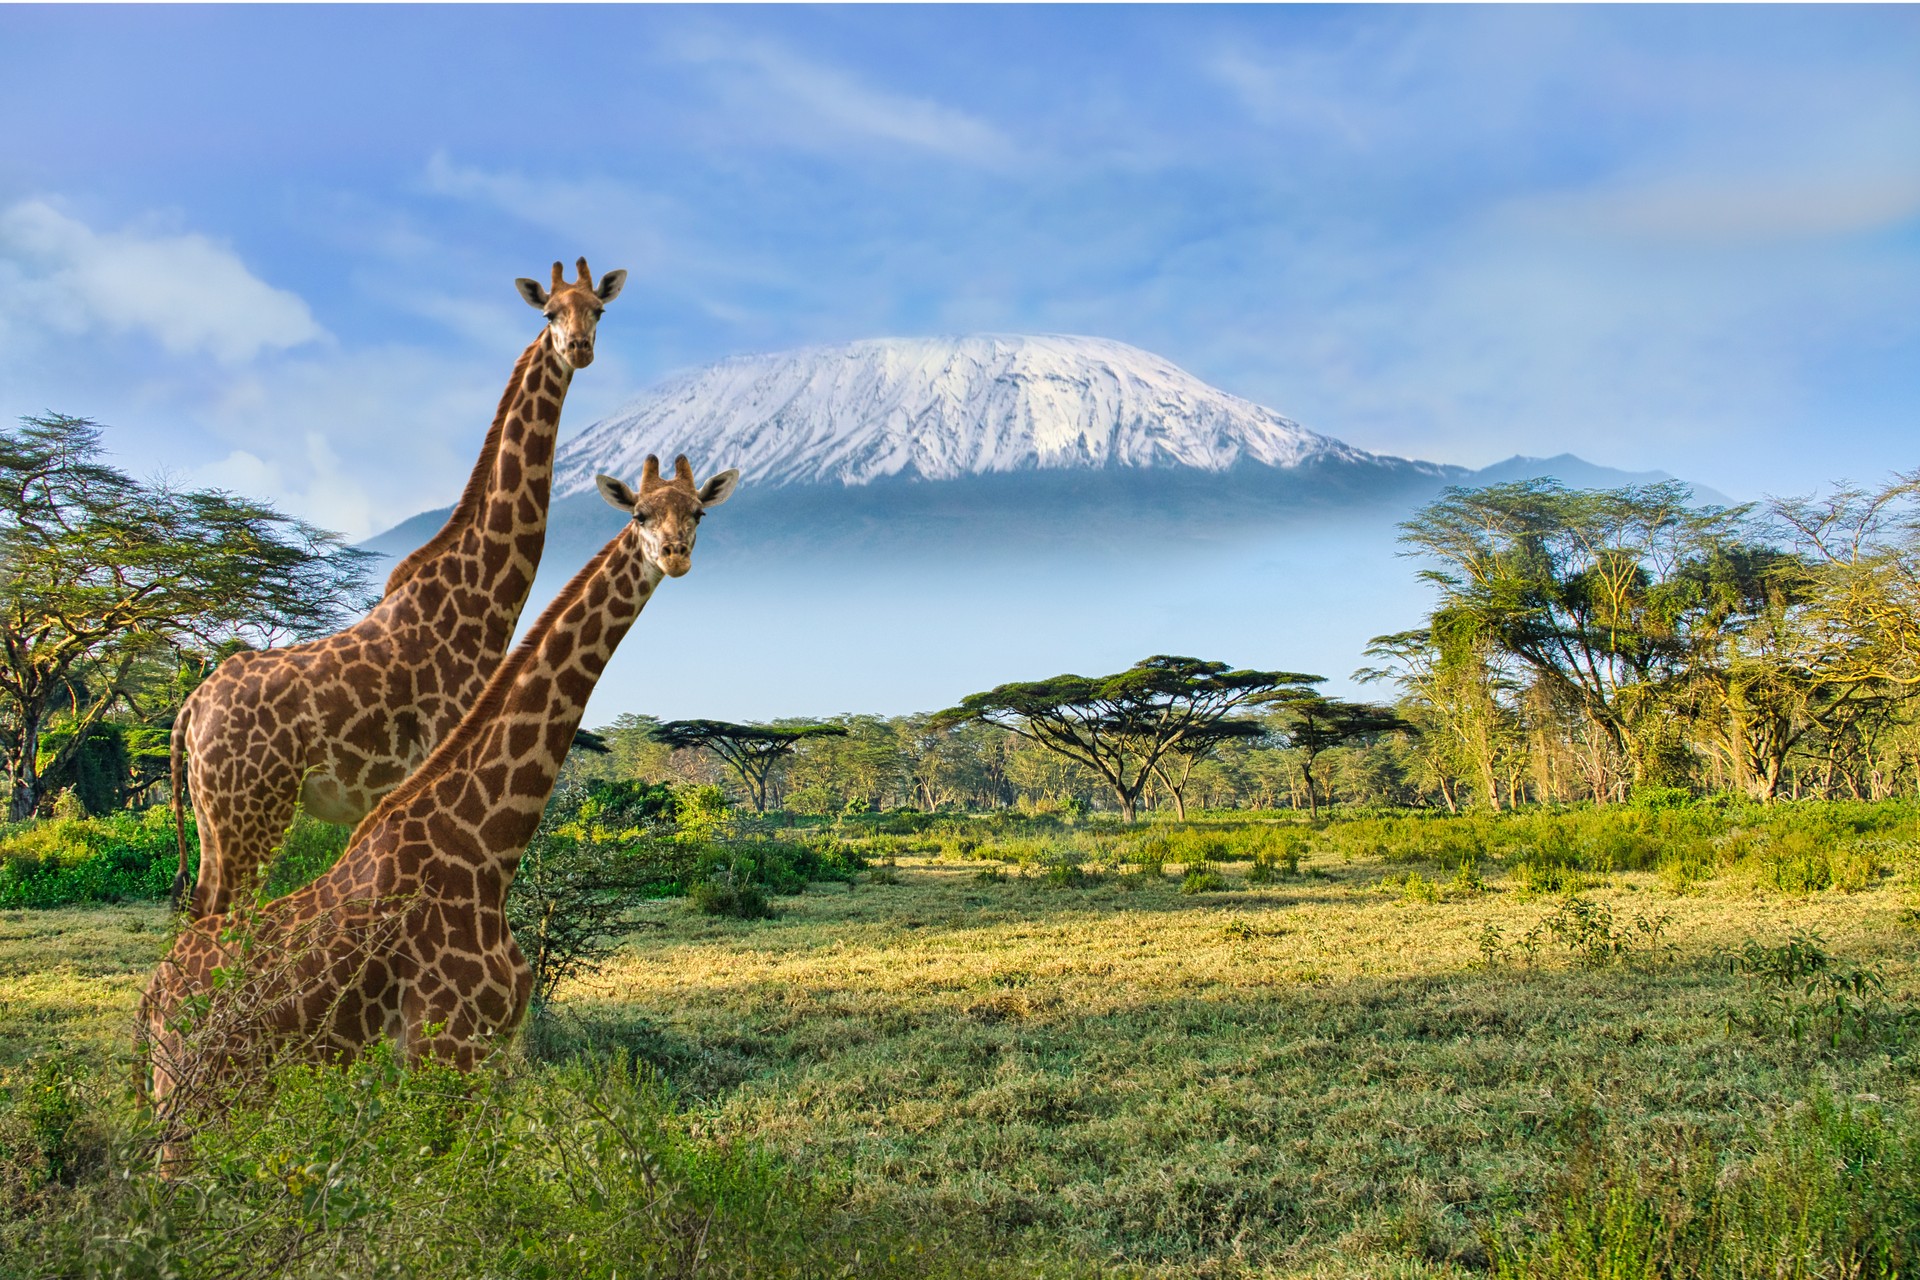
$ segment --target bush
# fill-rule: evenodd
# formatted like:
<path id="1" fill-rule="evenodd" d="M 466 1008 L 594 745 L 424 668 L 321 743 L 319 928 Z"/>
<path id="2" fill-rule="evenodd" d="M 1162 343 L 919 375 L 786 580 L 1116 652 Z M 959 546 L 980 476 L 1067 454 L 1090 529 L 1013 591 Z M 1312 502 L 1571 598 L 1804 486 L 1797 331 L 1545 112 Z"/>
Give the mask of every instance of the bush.
<path id="1" fill-rule="evenodd" d="M 1226 881 L 1217 872 L 1201 866 L 1197 866 L 1188 870 L 1180 886 L 1179 892 L 1183 894 L 1195 894 L 1220 891 L 1227 889 Z"/>
<path id="2" fill-rule="evenodd" d="M 352 828 L 323 822 L 299 810 L 282 843 L 280 852 L 269 868 L 261 892 L 263 897 L 270 900 L 302 888 L 330 868 L 345 851 L 351 835 Z"/>
<path id="3" fill-rule="evenodd" d="M 179 861 L 172 816 L 166 808 L 156 806 L 139 814 L 123 811 L 99 818 L 74 818 L 27 822 L 0 827 L 0 908 L 51 907 L 76 903 L 163 899 L 168 895 Z M 197 845 L 190 816 L 187 825 L 191 869 L 197 866 Z"/>
<path id="4" fill-rule="evenodd" d="M 753 1145 L 708 1137 L 679 1115 L 649 1070 L 627 1061 L 540 1068 L 499 1061 L 469 1077 L 432 1064 L 409 1070 L 383 1045 L 346 1068 L 293 1067 L 194 1140 L 184 1164 L 165 1180 L 143 1169 L 137 1147 L 122 1160 L 126 1176 L 99 1179 L 87 1193 L 9 1229 L 0 1273 L 173 1278 L 371 1276 L 660 1277 L 700 1274 L 772 1277 L 847 1275 L 898 1277 L 953 1272 L 936 1249 L 870 1218 L 855 1217 L 808 1181 Z"/>
<path id="5" fill-rule="evenodd" d="M 774 913 L 763 889 L 753 882 L 755 866 L 750 858 L 737 857 L 724 867 L 716 868 L 707 878 L 695 881 L 688 895 L 695 908 L 704 914 L 746 919 L 770 918 Z"/>
<path id="6" fill-rule="evenodd" d="M 1778 1277 L 1805 1280 L 1828 1276 L 1906 1276 L 1920 1267 L 1920 1118 L 1906 1112 L 1840 1102 L 1818 1093 L 1774 1121 L 1757 1141 L 1721 1152 L 1678 1138 L 1649 1153 L 1645 1138 L 1621 1139 L 1575 1162 L 1542 1229 L 1531 1232 L 1512 1222 L 1488 1231 L 1491 1272 L 1501 1280 L 1581 1280 L 1620 1277 Z"/>

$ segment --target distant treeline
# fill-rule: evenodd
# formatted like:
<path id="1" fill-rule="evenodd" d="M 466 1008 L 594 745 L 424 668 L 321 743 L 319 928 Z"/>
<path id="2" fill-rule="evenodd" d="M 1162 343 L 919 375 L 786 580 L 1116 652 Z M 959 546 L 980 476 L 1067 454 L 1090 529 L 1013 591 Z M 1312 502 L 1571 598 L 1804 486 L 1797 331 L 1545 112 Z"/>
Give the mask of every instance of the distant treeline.
<path id="1" fill-rule="evenodd" d="M 1397 689 L 1392 705 L 1335 746 L 1302 737 L 1298 699 L 1254 700 L 1231 715 L 1265 731 L 1219 736 L 1185 763 L 1185 803 L 1208 808 L 1309 807 L 1318 795 L 1337 803 L 1455 809 L 1727 793 L 1757 801 L 1807 797 L 1877 799 L 1920 791 L 1920 471 L 1873 490 L 1843 486 L 1820 498 L 1727 508 L 1698 506 L 1681 483 L 1574 492 L 1545 480 L 1448 493 L 1402 527 L 1440 599 L 1420 627 L 1374 640 L 1359 678 Z M 766 804 L 808 814 L 867 808 L 1114 809 L 1113 785 L 1077 760 L 1004 727 L 949 714 L 769 721 L 789 731 L 830 722 L 845 736 L 807 735 L 766 769 Z M 665 745 L 652 718 L 628 713 L 600 732 L 609 751 L 570 763 L 580 774 L 716 784 L 752 798 L 718 755 Z M 1171 808 L 1176 802 L 1168 771 L 1143 771 L 1142 807 Z"/>

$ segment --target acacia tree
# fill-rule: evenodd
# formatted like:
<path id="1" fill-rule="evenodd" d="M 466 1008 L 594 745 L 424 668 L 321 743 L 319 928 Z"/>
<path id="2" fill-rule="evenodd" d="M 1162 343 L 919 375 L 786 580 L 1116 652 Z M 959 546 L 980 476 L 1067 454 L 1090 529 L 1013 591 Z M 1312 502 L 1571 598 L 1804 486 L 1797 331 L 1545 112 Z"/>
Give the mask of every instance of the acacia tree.
<path id="1" fill-rule="evenodd" d="M 1402 526 L 1402 541 L 1437 563 L 1421 575 L 1441 589 L 1433 627 L 1472 643 L 1489 642 L 1524 664 L 1549 692 L 1575 705 L 1612 750 L 1615 775 L 1623 765 L 1638 780 L 1657 762 L 1668 703 L 1658 696 L 1662 685 L 1685 670 L 1690 653 L 1689 612 L 1696 599 L 1678 579 L 1684 565 L 1738 540 L 1750 508 L 1695 506 L 1689 489 L 1678 481 L 1608 490 L 1570 491 L 1550 479 L 1472 489 L 1453 488 Z"/>
<path id="2" fill-rule="evenodd" d="M 1501 698 L 1512 689 L 1500 668 L 1501 656 L 1482 634 L 1446 627 L 1444 618 L 1422 629 L 1373 638 L 1365 652 L 1368 656 L 1386 660 L 1389 665 L 1355 672 L 1361 682 L 1393 678 L 1434 730 L 1423 753 L 1450 809 L 1457 808 L 1454 783 L 1469 781 L 1483 802 L 1496 812 L 1502 807 L 1497 766 L 1516 731 L 1516 716 Z"/>
<path id="3" fill-rule="evenodd" d="M 808 738 L 845 737 L 846 727 L 832 724 L 808 724 L 780 727 L 696 719 L 663 722 L 652 728 L 652 739 L 675 749 L 706 749 L 720 757 L 740 778 L 758 811 L 765 812 L 768 773 L 779 759 L 791 753 L 800 742 Z"/>
<path id="4" fill-rule="evenodd" d="M 1312 693 L 1287 698 L 1274 709 L 1274 731 L 1290 746 L 1302 752 L 1301 771 L 1309 801 L 1310 813 L 1317 819 L 1318 799 L 1314 767 L 1319 756 L 1328 749 L 1398 731 L 1412 732 L 1415 727 L 1388 708 L 1373 704 L 1345 701 Z"/>
<path id="5" fill-rule="evenodd" d="M 264 643 L 315 636 L 336 629 L 368 603 L 366 568 L 370 554 L 345 546 L 338 537 L 261 504 L 218 491 L 176 489 L 163 483 L 141 483 L 104 462 L 100 426 L 86 419 L 53 415 L 24 418 L 17 429 L 0 431 L 0 757 L 11 785 L 10 818 L 19 821 L 33 814 L 43 798 L 42 774 L 63 772 L 96 723 L 124 698 L 158 648 Z M 64 717 L 65 742 L 42 764 L 42 734 L 54 716 Z"/>
<path id="6" fill-rule="evenodd" d="M 1876 491 L 1843 485 L 1822 499 L 1787 499 L 1775 501 L 1771 512 L 1793 538 L 1807 563 L 1808 626 L 1817 646 L 1817 661 L 1831 678 L 1850 684 L 1884 683 L 1908 690 L 1920 690 L 1920 470 L 1898 475 Z"/>
<path id="7" fill-rule="evenodd" d="M 1140 793 L 1165 756 L 1199 740 L 1236 710 L 1320 681 L 1318 677 L 1283 671 L 1233 670 L 1223 663 L 1156 654 L 1117 674 L 1099 677 L 1064 675 L 1041 681 L 1009 684 L 969 696 L 933 718 L 937 726 L 978 722 L 995 725 L 1090 769 L 1112 789 L 1124 820 L 1134 821 Z"/>
<path id="8" fill-rule="evenodd" d="M 1186 792 L 1196 766 L 1203 761 L 1214 757 L 1220 747 L 1228 742 L 1252 742 L 1267 736 L 1267 727 L 1258 721 L 1238 718 L 1224 718 L 1209 724 L 1193 726 L 1177 743 L 1170 745 L 1153 766 L 1152 772 L 1174 801 L 1176 818 L 1183 822 L 1186 817 Z"/>

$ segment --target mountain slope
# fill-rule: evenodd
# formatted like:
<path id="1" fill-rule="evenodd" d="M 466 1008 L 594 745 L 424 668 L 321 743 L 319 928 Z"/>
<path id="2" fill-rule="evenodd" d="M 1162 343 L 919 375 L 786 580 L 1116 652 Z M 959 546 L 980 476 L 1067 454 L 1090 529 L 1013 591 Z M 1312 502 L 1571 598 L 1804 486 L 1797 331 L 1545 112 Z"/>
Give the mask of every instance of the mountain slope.
<path id="1" fill-rule="evenodd" d="M 1044 469 L 1181 468 L 1218 472 L 1248 462 L 1289 469 L 1309 462 L 1371 464 L 1377 457 L 1311 431 L 1269 409 L 1213 388 L 1158 356 L 1111 340 L 1083 337 L 979 335 L 959 338 L 891 339 L 736 358 L 666 381 L 564 445 L 556 462 L 556 494 L 588 491 L 595 473 L 636 475 L 646 454 L 687 454 L 702 466 L 737 465 L 757 488 L 822 482 L 857 485 L 894 477 L 933 480 Z"/>
<path id="2" fill-rule="evenodd" d="M 543 562 L 526 620 L 621 526 L 592 486 L 596 471 L 635 480 L 647 453 L 690 455 L 701 478 L 727 465 L 744 470 L 741 492 L 702 525 L 692 575 L 664 586 L 602 680 L 587 722 L 603 723 L 622 711 L 746 720 L 857 709 L 893 713 L 947 706 L 970 691 L 1065 670 L 1117 670 L 1150 653 L 1187 653 L 1249 666 L 1318 671 L 1340 683 L 1374 636 L 1418 625 L 1431 595 L 1397 541 L 1398 524 L 1444 489 L 1551 476 L 1572 487 L 1610 487 L 1665 478 L 1598 467 L 1571 456 L 1511 459 L 1482 471 L 1371 454 L 1306 430 L 1277 413 L 1208 387 L 1164 361 L 1121 344 L 1074 338 L 883 341 L 736 360 L 672 380 L 562 446 Z M 364 545 L 396 557 L 422 544 L 448 516 L 445 508 L 417 516 Z"/>

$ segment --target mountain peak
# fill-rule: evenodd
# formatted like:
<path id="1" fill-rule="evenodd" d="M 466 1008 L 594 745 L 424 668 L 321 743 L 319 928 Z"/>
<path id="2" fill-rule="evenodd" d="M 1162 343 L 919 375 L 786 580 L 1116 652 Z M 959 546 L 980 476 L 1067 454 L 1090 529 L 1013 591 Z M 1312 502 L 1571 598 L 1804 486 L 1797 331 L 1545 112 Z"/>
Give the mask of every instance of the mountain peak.
<path id="1" fill-rule="evenodd" d="M 1220 471 L 1245 461 L 1286 468 L 1317 460 L 1370 461 L 1374 456 L 1313 432 L 1272 410 L 1212 387 L 1161 357 L 1114 340 L 1083 336 L 985 334 L 954 337 L 877 339 L 763 355 L 741 356 L 667 379 L 563 445 L 556 461 L 556 492 L 563 496 L 592 488 L 594 474 L 637 475 L 647 454 L 688 454 L 702 471 L 739 466 L 756 487 L 819 483 L 859 485 L 890 477 L 942 480 L 966 475 L 1035 470 L 1173 467 Z"/>

